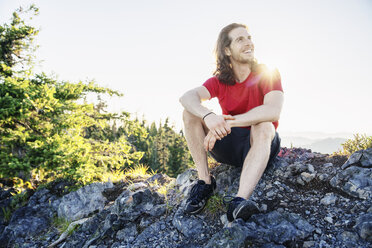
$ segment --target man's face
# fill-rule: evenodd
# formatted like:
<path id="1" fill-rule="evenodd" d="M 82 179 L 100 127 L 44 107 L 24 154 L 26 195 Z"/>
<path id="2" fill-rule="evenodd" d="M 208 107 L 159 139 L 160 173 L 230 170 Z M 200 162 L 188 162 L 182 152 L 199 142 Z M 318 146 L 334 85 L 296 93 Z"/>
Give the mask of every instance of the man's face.
<path id="1" fill-rule="evenodd" d="M 226 56 L 227 54 L 230 58 L 231 62 L 243 63 L 244 64 L 252 62 L 254 58 L 254 44 L 252 43 L 251 36 L 246 29 L 242 27 L 238 27 L 230 31 L 229 36 L 231 39 L 231 43 L 229 47 L 225 48 Z"/>

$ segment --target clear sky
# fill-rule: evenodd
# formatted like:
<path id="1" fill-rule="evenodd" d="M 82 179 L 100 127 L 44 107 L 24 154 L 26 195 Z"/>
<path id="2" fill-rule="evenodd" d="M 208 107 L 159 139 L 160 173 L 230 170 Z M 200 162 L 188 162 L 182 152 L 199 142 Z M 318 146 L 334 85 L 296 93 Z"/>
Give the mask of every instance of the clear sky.
<path id="1" fill-rule="evenodd" d="M 164 1 L 142 0 L 135 1 L 93 0 L 38 0 L 34 1 L 18 0 L 0 0 L 0 23 L 7 22 L 16 8 L 34 2 L 40 9 L 40 15 L 34 19 L 34 24 L 41 29 L 37 41 L 40 46 L 37 53 L 37 58 L 44 61 L 40 70 L 50 73 L 54 72 L 61 79 L 73 81 L 95 79 L 98 84 L 121 91 L 125 96 L 120 99 L 111 99 L 109 103 L 112 109 L 136 112 L 150 121 L 164 119 L 168 116 L 178 129 L 182 127 L 181 116 L 182 108 L 177 99 L 187 90 L 199 86 L 212 75 L 215 65 L 213 51 L 219 31 L 226 25 L 235 22 L 247 24 L 250 28 L 258 61 L 279 69 L 285 94 L 285 103 L 278 131 L 353 132 L 372 134 L 372 0 L 314 0 L 310 1 L 292 0 L 223 1 L 217 0 L 193 1 Z M 219 112 L 216 100 L 207 105 Z"/>

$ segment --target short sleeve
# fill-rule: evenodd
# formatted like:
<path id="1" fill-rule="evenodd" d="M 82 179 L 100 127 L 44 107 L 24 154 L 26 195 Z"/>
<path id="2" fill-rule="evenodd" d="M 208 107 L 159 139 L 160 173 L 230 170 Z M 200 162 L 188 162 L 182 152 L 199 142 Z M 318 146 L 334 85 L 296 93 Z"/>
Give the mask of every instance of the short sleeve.
<path id="1" fill-rule="evenodd" d="M 265 76 L 265 78 L 261 83 L 261 88 L 263 95 L 265 95 L 270 92 L 273 91 L 278 90 L 283 92 L 283 90 L 281 82 L 281 77 L 279 72 L 276 68 L 269 76 Z"/>
<path id="2" fill-rule="evenodd" d="M 217 78 L 215 77 L 211 77 L 213 78 L 209 78 L 203 85 L 205 87 L 206 87 L 209 92 L 211 96 L 211 98 L 217 97 L 219 92 L 219 82 Z"/>

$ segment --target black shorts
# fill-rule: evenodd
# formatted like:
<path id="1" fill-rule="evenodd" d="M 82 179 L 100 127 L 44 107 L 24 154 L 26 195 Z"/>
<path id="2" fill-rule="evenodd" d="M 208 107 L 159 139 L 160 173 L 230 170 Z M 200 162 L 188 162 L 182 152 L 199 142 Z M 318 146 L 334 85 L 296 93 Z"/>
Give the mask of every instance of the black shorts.
<path id="1" fill-rule="evenodd" d="M 220 140 L 217 140 L 214 147 L 210 153 L 215 160 L 222 163 L 235 166 L 242 167 L 245 159 L 250 149 L 250 130 L 245 128 L 235 127 L 231 129 L 231 133 Z M 271 151 L 269 160 L 267 165 L 271 165 L 271 164 L 279 152 L 280 150 L 280 138 L 277 131 L 271 145 Z"/>

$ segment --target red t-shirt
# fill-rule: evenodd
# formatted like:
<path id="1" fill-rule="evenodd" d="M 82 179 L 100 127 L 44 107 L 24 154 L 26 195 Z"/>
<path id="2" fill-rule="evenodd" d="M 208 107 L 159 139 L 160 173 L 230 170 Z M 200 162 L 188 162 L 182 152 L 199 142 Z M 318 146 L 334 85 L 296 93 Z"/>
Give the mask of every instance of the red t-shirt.
<path id="1" fill-rule="evenodd" d="M 241 83 L 237 83 L 234 85 L 227 85 L 222 83 L 215 77 L 210 78 L 203 84 L 208 90 L 212 98 L 217 97 L 223 113 L 224 114 L 236 115 L 245 113 L 254 108 L 263 104 L 264 97 L 268 92 L 276 90 L 283 91 L 281 83 L 281 78 L 277 69 L 269 75 L 264 72 L 251 72 L 245 81 Z M 275 130 L 278 126 L 278 121 L 274 122 Z"/>

